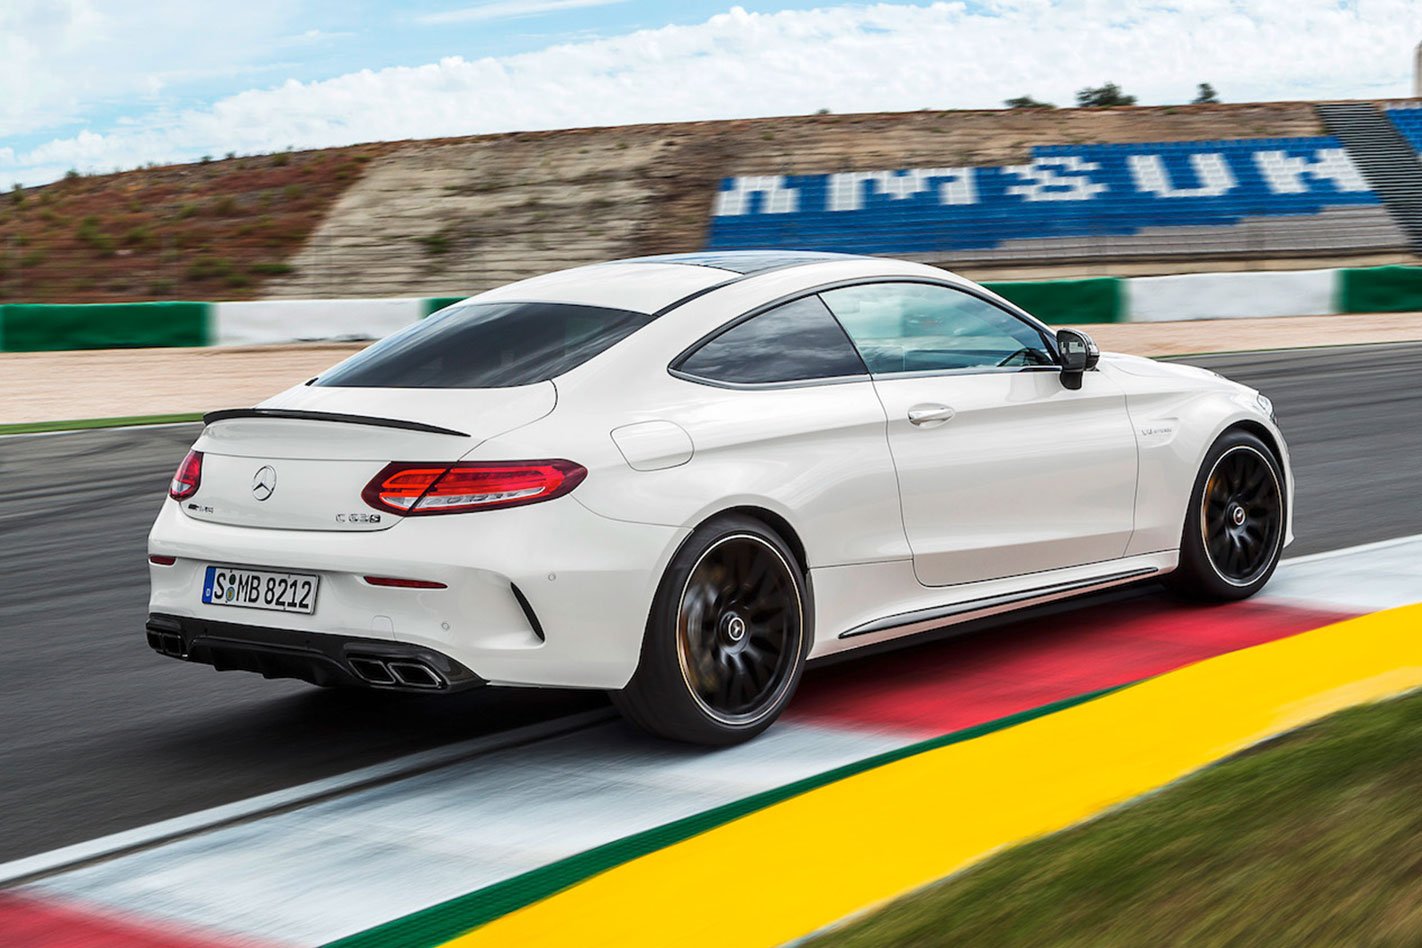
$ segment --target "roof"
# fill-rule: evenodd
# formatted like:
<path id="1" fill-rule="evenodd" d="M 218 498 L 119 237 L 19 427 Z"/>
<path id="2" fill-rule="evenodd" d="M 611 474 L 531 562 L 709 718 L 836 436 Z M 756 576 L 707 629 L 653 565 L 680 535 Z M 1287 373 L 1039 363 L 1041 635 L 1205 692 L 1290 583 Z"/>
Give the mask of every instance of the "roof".
<path id="1" fill-rule="evenodd" d="M 713 251 L 658 255 L 615 261 L 619 264 L 675 264 L 718 269 L 745 276 L 783 268 L 820 263 L 865 259 L 862 255 L 840 253 L 790 250 L 755 250 L 751 251 Z"/>
<path id="2" fill-rule="evenodd" d="M 848 254 L 796 251 L 728 251 L 661 255 L 589 265 L 547 274 L 495 288 L 470 299 L 477 302 L 520 301 L 561 302 L 615 308 L 655 315 L 696 295 L 756 274 L 805 265 L 885 259 Z"/>

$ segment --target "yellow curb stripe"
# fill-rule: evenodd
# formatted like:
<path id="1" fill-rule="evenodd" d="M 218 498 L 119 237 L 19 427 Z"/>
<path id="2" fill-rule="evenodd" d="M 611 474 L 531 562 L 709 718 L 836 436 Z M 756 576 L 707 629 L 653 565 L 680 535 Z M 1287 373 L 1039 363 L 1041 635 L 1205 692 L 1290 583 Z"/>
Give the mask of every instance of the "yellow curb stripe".
<path id="1" fill-rule="evenodd" d="M 910 757 L 804 794 L 622 865 L 448 942 L 452 945 L 495 945 L 742 946 L 781 944 L 963 869 L 1004 847 L 1057 831 L 1173 781 L 1246 747 L 1349 706 L 1393 696 L 1422 686 L 1422 604 L 1363 617 L 1199 662 L 1082 705 L 986 736 Z"/>

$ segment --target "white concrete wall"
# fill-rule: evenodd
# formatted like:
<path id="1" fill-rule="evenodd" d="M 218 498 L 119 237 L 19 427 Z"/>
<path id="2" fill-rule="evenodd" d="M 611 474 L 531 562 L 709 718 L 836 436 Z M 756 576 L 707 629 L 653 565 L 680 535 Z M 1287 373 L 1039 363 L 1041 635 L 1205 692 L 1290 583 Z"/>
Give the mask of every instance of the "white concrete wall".
<path id="1" fill-rule="evenodd" d="M 1127 322 L 1148 322 L 1219 318 L 1327 315 L 1336 312 L 1335 295 L 1336 270 L 1319 270 L 1193 274 L 1125 279 Z"/>
<path id="2" fill-rule="evenodd" d="M 268 300 L 214 303 L 213 341 L 217 345 L 240 345 L 321 340 L 325 341 L 379 339 L 424 317 L 426 302 L 422 298 L 309 300 Z"/>

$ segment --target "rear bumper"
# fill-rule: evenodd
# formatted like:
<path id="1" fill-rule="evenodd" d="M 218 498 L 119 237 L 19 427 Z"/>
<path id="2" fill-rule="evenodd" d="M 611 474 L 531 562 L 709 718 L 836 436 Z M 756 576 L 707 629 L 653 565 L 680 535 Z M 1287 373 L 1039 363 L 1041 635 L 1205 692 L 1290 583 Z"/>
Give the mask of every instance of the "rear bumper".
<path id="1" fill-rule="evenodd" d="M 436 650 L 390 641 L 247 625 L 151 613 L 146 624 L 147 642 L 157 652 L 179 659 L 210 665 L 220 671 L 235 670 L 257 672 L 268 678 L 294 678 L 322 686 L 366 687 L 397 691 L 458 691 L 482 685 L 484 681 L 462 664 Z"/>
<path id="2" fill-rule="evenodd" d="M 667 561 L 686 531 L 670 527 L 615 521 L 592 513 L 570 496 L 524 507 L 444 517 L 408 518 L 385 530 L 353 532 L 261 529 L 196 521 L 180 511 L 176 502 L 166 500 L 150 534 L 149 553 L 175 557 L 173 565 L 150 564 L 149 613 L 214 624 L 270 628 L 419 647 L 450 658 L 491 684 L 610 689 L 622 688 L 636 669 L 651 601 Z M 207 564 L 309 573 L 321 579 L 312 614 L 266 612 L 201 602 Z M 368 583 L 366 576 L 413 578 L 444 584 L 444 588 L 418 589 L 385 588 Z"/>

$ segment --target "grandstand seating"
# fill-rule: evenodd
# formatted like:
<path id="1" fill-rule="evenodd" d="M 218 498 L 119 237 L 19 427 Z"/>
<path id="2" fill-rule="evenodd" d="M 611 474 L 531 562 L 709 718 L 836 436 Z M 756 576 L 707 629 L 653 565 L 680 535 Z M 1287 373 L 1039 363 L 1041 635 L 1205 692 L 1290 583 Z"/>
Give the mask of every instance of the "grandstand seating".
<path id="1" fill-rule="evenodd" d="M 1415 151 L 1422 153 L 1422 102 L 1414 101 L 1406 103 L 1390 103 L 1386 109 L 1386 114 L 1406 140 L 1410 143 Z"/>
<path id="2" fill-rule="evenodd" d="M 811 175 L 738 177 L 723 181 L 707 244 L 714 249 L 796 246 L 806 249 L 921 254 L 995 250 L 1028 239 L 1041 256 L 1089 252 L 1099 238 L 1128 237 L 1159 228 L 1236 228 L 1247 220 L 1316 216 L 1331 208 L 1377 208 L 1379 200 L 1335 138 L 1313 137 L 1036 147 L 1026 165 L 920 169 Z M 1399 242 L 1380 217 L 1384 243 Z M 1178 250 L 1188 253 L 1199 245 L 1184 240 Z"/>

